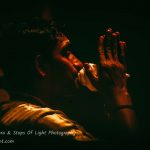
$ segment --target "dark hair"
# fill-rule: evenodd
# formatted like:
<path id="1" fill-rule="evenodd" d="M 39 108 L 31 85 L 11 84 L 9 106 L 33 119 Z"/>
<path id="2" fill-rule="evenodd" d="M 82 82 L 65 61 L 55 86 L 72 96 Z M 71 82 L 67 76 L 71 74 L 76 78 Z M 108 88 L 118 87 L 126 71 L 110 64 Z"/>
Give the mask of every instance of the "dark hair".
<path id="1" fill-rule="evenodd" d="M 36 55 L 40 55 L 44 57 L 49 57 L 49 61 L 51 59 L 50 56 L 57 43 L 57 36 L 59 32 L 54 22 L 52 21 L 49 22 L 36 18 L 31 21 L 26 22 L 22 23 L 11 23 L 6 26 L 7 25 L 4 26 L 1 39 L 1 45 L 3 45 L 1 49 L 0 58 L 0 65 L 4 70 L 6 78 L 9 78 L 9 80 L 16 78 L 18 79 L 23 77 L 24 75 L 27 80 L 32 80 L 34 73 L 33 66 L 32 66 Z"/>

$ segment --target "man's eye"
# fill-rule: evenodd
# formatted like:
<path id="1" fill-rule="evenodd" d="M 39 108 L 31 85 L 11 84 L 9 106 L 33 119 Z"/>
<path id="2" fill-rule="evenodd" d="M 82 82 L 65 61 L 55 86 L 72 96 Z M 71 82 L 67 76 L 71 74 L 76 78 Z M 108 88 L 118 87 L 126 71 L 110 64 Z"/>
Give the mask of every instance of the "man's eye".
<path id="1" fill-rule="evenodd" d="M 65 48 L 61 51 L 61 54 L 65 57 L 69 56 L 68 55 L 67 50 L 68 52 L 68 48 L 69 47 Z"/>
<path id="2" fill-rule="evenodd" d="M 68 53 L 69 49 L 70 51 L 70 46 L 66 46 L 68 47 L 64 47 L 62 51 L 61 50 L 61 54 L 65 57 L 68 57 L 69 54 Z"/>

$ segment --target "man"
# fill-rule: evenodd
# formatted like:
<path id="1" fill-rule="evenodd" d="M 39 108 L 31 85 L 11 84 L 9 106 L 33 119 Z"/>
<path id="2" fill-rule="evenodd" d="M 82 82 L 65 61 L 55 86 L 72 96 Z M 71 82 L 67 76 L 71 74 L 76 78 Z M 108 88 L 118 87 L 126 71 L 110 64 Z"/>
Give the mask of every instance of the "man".
<path id="1" fill-rule="evenodd" d="M 53 109 L 54 108 L 59 109 L 60 104 L 64 102 L 59 100 L 72 95 L 79 95 L 83 89 L 84 94 L 91 91 L 97 93 L 98 97 L 102 94 L 103 95 L 103 102 L 100 98 L 101 104 L 104 104 L 104 112 L 101 108 L 102 113 L 97 114 L 92 107 L 92 101 L 91 104 L 89 114 L 94 113 L 95 118 L 105 118 L 106 123 L 111 127 L 115 127 L 115 132 L 117 128 L 120 134 L 124 136 L 127 132 L 132 133 L 135 129 L 135 115 L 132 106 L 132 102 L 127 89 L 126 80 L 127 79 L 126 68 L 124 59 L 125 55 L 125 42 L 119 41 L 119 32 L 112 33 L 114 32 L 110 29 L 107 30 L 106 35 L 100 36 L 98 49 L 100 55 L 100 59 L 96 66 L 88 63 L 83 64 L 82 62 L 73 55 L 69 49 L 70 42 L 68 38 L 56 28 L 53 22 L 47 22 L 36 18 L 35 20 L 28 23 L 21 24 L 17 26 L 12 24 L 9 31 L 5 32 L 3 44 L 4 44 L 5 48 L 1 58 L 1 65 L 4 71 L 5 77 L 7 82 L 4 86 L 8 85 L 5 89 L 0 91 L 6 96 L 1 97 L 1 109 L 0 123 L 3 128 L 20 129 L 28 130 L 29 128 L 38 129 L 44 129 L 50 131 L 57 137 L 61 137 L 60 133 L 64 133 L 61 139 L 67 139 L 75 141 L 95 141 L 96 137 L 88 132 L 77 123 L 71 120 L 61 111 Z M 87 104 L 84 103 L 80 114 L 84 112 Z M 80 101 L 78 105 L 74 106 L 77 113 L 80 103 Z M 103 107 L 103 105 L 97 107 Z M 71 118 L 71 112 L 69 116 Z M 109 128 L 112 133 L 113 131 Z"/>

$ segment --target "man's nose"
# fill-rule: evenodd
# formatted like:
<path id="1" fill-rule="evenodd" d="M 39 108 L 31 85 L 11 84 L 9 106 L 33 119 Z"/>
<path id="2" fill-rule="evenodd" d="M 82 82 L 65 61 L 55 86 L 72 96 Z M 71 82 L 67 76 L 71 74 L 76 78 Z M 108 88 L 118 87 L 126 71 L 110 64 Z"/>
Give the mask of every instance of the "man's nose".
<path id="1" fill-rule="evenodd" d="M 67 51 L 68 57 L 69 60 L 78 71 L 83 68 L 83 64 L 74 54 L 69 51 Z"/>
<path id="2" fill-rule="evenodd" d="M 75 62 L 73 65 L 78 71 L 82 69 L 83 68 L 83 64 L 80 62 Z"/>

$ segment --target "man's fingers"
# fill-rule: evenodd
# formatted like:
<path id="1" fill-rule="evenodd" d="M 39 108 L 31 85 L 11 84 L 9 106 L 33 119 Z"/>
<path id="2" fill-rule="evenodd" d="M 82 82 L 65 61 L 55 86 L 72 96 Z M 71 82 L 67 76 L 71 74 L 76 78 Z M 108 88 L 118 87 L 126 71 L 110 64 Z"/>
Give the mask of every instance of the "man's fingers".
<path id="1" fill-rule="evenodd" d="M 106 31 L 106 35 L 108 35 L 108 36 L 112 34 L 113 32 L 114 31 L 110 28 L 109 27 Z"/>
<path id="2" fill-rule="evenodd" d="M 80 70 L 83 66 L 83 64 L 71 51 L 67 51 L 68 58 L 69 60 L 77 70 Z"/>
<path id="3" fill-rule="evenodd" d="M 122 41 L 120 41 L 120 54 L 119 58 L 120 62 L 125 66 L 126 69 L 126 63 L 125 59 L 126 55 L 125 53 L 126 49 L 126 42 Z"/>
<path id="4" fill-rule="evenodd" d="M 118 60 L 118 52 L 120 48 L 119 41 L 120 37 L 120 33 L 118 32 L 114 32 L 116 33 L 113 33 L 112 37 L 113 35 L 113 49 L 112 47 L 113 51 L 113 58 L 116 60 Z"/>
<path id="5" fill-rule="evenodd" d="M 107 59 L 111 59 L 112 60 L 113 59 L 112 54 L 112 34 L 113 32 L 111 28 L 108 28 L 106 31 L 106 35 L 104 40 L 105 44 L 104 43 L 105 47 L 104 50 L 106 50 L 106 55 Z"/>
<path id="6" fill-rule="evenodd" d="M 98 49 L 100 56 L 100 61 L 105 61 L 106 59 L 104 51 L 104 38 L 105 36 L 103 34 L 101 37 L 100 35 L 99 41 L 99 45 Z"/>
<path id="7" fill-rule="evenodd" d="M 125 58 L 125 54 L 126 46 L 126 42 L 122 41 L 120 41 L 120 46 L 121 52 L 120 50 L 120 55 Z"/>

